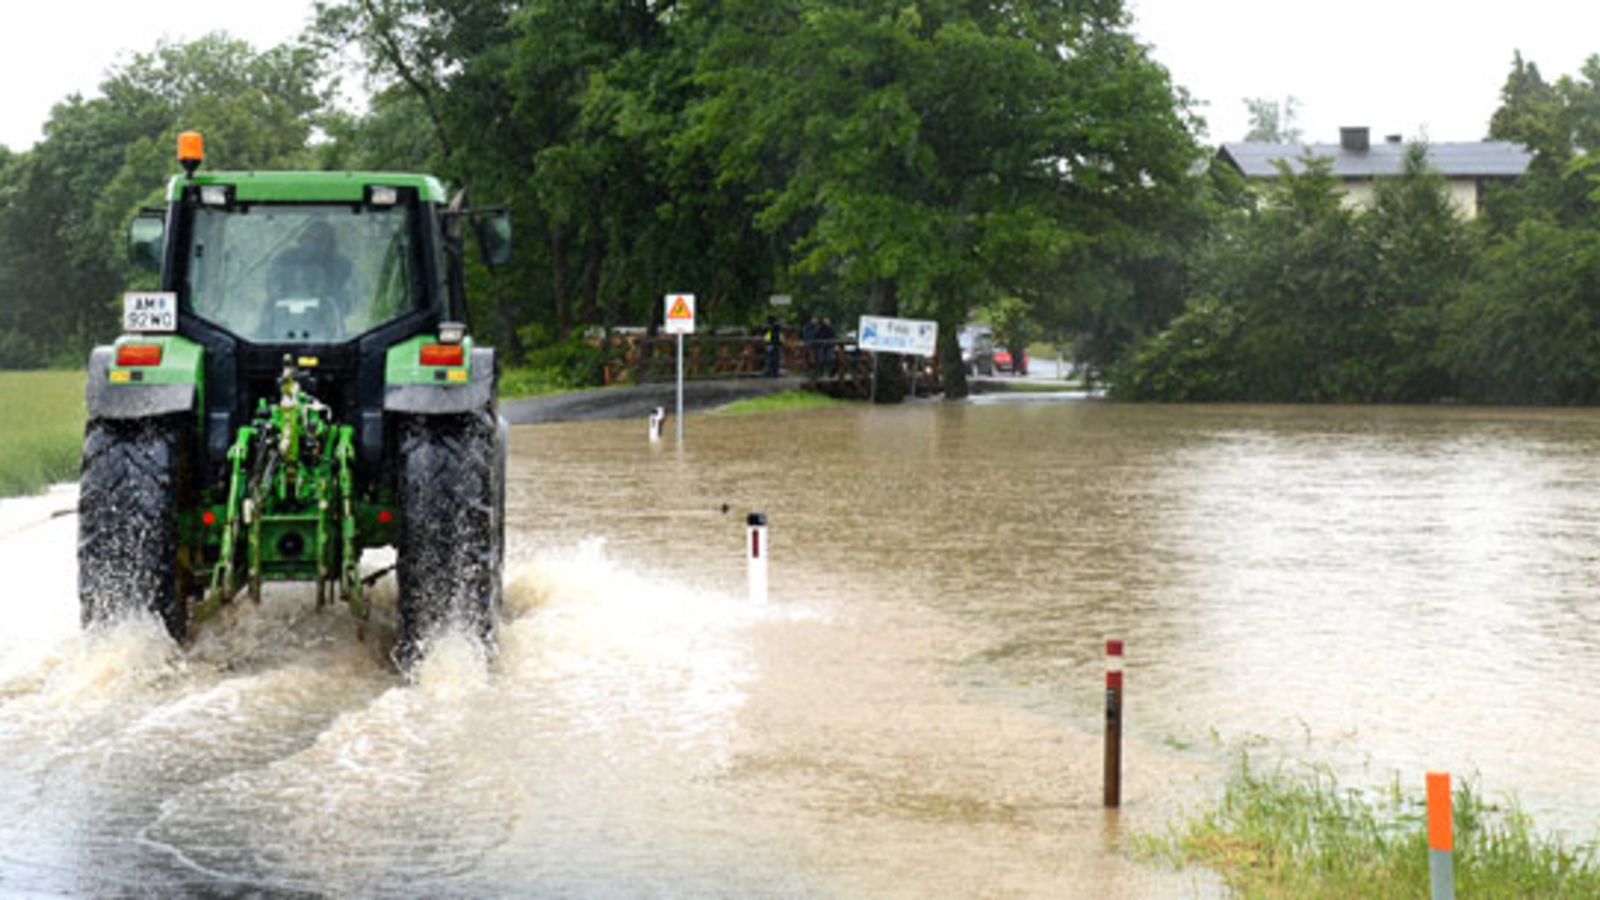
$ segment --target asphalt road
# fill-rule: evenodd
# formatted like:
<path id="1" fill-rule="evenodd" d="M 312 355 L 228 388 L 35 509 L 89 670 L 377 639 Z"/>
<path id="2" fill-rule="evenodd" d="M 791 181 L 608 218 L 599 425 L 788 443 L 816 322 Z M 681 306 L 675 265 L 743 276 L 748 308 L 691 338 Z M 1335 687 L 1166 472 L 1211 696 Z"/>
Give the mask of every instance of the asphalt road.
<path id="1" fill-rule="evenodd" d="M 511 425 L 611 419 L 646 418 L 655 407 L 662 407 L 670 413 L 675 407 L 676 383 L 665 382 L 633 386 L 609 387 L 548 396 L 506 401 L 500 404 L 501 413 Z M 687 411 L 700 411 L 726 405 L 735 401 L 800 388 L 806 383 L 803 378 L 786 376 L 777 378 L 751 377 L 728 379 L 686 381 L 684 388 L 684 404 Z"/>

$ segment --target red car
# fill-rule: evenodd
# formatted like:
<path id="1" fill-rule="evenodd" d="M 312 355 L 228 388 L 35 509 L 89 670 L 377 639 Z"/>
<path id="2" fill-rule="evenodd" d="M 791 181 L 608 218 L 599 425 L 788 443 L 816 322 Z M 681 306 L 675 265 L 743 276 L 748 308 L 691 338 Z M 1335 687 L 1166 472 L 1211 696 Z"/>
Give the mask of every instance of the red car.
<path id="1" fill-rule="evenodd" d="M 1028 371 L 1028 357 L 1025 349 L 1019 354 L 1019 363 L 1014 366 L 1011 350 L 997 345 L 994 351 L 994 366 L 997 371 L 1010 372 L 1019 375 L 1026 375 Z"/>

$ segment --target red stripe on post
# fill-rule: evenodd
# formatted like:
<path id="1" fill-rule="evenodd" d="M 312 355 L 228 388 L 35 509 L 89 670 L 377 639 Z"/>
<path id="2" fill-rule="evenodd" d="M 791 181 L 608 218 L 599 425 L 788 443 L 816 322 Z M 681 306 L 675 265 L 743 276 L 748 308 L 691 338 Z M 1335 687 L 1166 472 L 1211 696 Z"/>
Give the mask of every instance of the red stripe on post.
<path id="1" fill-rule="evenodd" d="M 1119 690 L 1123 687 L 1123 673 L 1119 672 L 1106 672 L 1106 685 L 1108 689 Z"/>
<path id="2" fill-rule="evenodd" d="M 751 529 L 751 554 L 753 559 L 759 559 L 761 555 L 760 540 L 760 531 L 757 529 Z"/>
<path id="3" fill-rule="evenodd" d="M 1124 643 L 1121 639 L 1108 639 L 1106 642 L 1106 654 L 1109 656 L 1115 656 L 1119 657 L 1123 655 Z"/>

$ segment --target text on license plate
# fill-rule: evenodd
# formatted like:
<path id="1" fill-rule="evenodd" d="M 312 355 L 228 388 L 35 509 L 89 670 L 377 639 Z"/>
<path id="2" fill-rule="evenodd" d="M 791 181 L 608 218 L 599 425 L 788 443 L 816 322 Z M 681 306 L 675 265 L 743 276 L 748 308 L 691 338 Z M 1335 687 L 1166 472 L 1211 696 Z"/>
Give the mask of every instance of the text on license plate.
<path id="1" fill-rule="evenodd" d="M 175 292 L 129 292 L 124 295 L 124 311 L 123 330 L 127 332 L 171 332 L 176 330 L 177 301 Z"/>

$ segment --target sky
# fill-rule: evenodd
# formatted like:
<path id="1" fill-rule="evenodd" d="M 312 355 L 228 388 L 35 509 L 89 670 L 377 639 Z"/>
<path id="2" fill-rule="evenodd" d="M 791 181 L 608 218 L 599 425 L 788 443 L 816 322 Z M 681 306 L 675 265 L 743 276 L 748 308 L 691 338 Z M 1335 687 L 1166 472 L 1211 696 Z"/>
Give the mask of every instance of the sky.
<path id="1" fill-rule="evenodd" d="M 262 49 L 296 36 L 311 17 L 312 0 L 25 0 L 6 4 L 6 47 L 0 58 L 0 143 L 16 151 L 26 150 L 42 137 L 41 131 L 52 107 L 72 93 L 94 94 L 106 71 L 121 58 L 153 51 L 160 39 L 189 40 L 221 29 Z"/>
<path id="2" fill-rule="evenodd" d="M 1367 126 L 1373 136 L 1399 134 L 1408 140 L 1424 137 L 1434 142 L 1483 140 L 1517 49 L 1551 82 L 1563 74 L 1575 74 L 1585 58 L 1600 52 L 1600 4 L 1589 0 L 1523 0 L 1509 5 L 1435 0 L 1354 0 L 1317 4 L 1278 0 L 1127 0 L 1135 18 L 1133 30 L 1190 96 L 1207 104 L 1198 111 L 1208 122 L 1208 143 L 1240 140 L 1250 128 L 1244 98 L 1298 99 L 1298 124 L 1307 142 L 1336 143 L 1341 126 Z"/>
<path id="3" fill-rule="evenodd" d="M 1424 0 L 1354 0 L 1318 5 L 1280 0 L 1128 0 L 1136 33 L 1200 105 L 1209 143 L 1240 139 L 1249 128 L 1244 98 L 1298 99 L 1298 124 L 1308 142 L 1334 142 L 1341 126 L 1368 126 L 1374 135 L 1425 136 L 1434 142 L 1482 139 L 1516 49 L 1538 65 L 1548 79 L 1575 72 L 1586 57 L 1600 51 L 1600 4 L 1587 0 L 1525 0 L 1510 6 Z M 294 36 L 310 18 L 312 0 L 31 0 L 8 10 L 6 50 L 0 58 L 0 144 L 22 151 L 37 141 L 52 106 L 74 91 L 92 95 L 104 72 L 122 56 L 152 50 L 160 39 L 191 39 L 220 28 L 263 48 Z"/>

